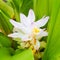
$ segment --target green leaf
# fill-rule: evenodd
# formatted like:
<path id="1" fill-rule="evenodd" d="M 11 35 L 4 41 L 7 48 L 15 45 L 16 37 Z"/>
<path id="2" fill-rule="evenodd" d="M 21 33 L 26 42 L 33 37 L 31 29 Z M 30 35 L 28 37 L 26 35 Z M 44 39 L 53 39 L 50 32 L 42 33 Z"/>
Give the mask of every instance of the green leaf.
<path id="1" fill-rule="evenodd" d="M 22 3 L 21 0 L 8 0 L 8 3 L 9 1 L 12 7 L 13 7 L 14 13 L 14 19 L 19 22 L 20 20 L 20 7 Z"/>
<path id="2" fill-rule="evenodd" d="M 50 23 L 48 27 L 49 27 L 49 33 L 47 45 L 43 59 L 44 60 L 60 60 L 60 0 L 54 0 L 52 8 L 51 16 L 50 20 L 49 24 Z"/>
<path id="3" fill-rule="evenodd" d="M 31 50 L 29 49 L 27 50 L 26 50 L 22 52 L 19 54 L 17 54 L 13 56 L 13 60 L 34 60 L 34 58 Z"/>
<path id="4" fill-rule="evenodd" d="M 11 41 L 8 37 L 1 33 L 0 34 L 0 41 L 1 47 L 11 47 Z"/>
<path id="5" fill-rule="evenodd" d="M 20 52 L 17 54 L 11 56 L 11 53 L 9 48 L 0 48 L 0 60 L 34 60 L 34 58 L 31 50 L 29 49 L 24 51 L 20 53 Z"/>
<path id="6" fill-rule="evenodd" d="M 37 19 L 39 19 L 44 16 L 48 15 L 48 7 L 47 9 L 48 5 L 48 0 L 33 0 L 34 7 L 33 7 L 36 15 L 37 17 Z"/>
<path id="7" fill-rule="evenodd" d="M 11 57 L 9 50 L 10 49 L 4 48 L 0 48 L 0 60 L 12 60 Z"/>
<path id="8" fill-rule="evenodd" d="M 16 49 L 15 53 L 16 54 L 14 55 L 19 54 L 25 50 L 26 49 Z"/>
<path id="9" fill-rule="evenodd" d="M 5 34 L 7 34 L 11 33 L 13 28 L 10 22 L 8 17 L 1 11 L 0 12 L 0 29 L 2 29 L 3 30 Z"/>
<path id="10" fill-rule="evenodd" d="M 13 18 L 14 14 L 13 8 L 4 2 L 5 1 L 0 0 L 0 8 L 9 18 Z"/>
<path id="11" fill-rule="evenodd" d="M 59 0 L 54 0 L 53 4 L 52 9 L 51 15 L 48 27 L 49 33 L 48 41 L 52 40 L 51 39 L 52 34 L 54 29 L 55 24 L 57 20 L 58 15 L 60 6 L 60 4 Z M 57 4 L 57 5 L 56 6 L 56 4 Z"/>

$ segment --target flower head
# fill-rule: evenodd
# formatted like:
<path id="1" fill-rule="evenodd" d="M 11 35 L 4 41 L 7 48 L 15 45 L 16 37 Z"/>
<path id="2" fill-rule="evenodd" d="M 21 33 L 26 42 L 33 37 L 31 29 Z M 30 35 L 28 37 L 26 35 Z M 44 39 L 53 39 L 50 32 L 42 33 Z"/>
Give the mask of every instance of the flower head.
<path id="1" fill-rule="evenodd" d="M 10 21 L 13 26 L 14 26 L 13 33 L 8 35 L 8 36 L 13 38 L 14 39 L 18 38 L 19 39 L 21 40 L 20 45 L 25 48 L 26 47 L 31 47 L 31 46 L 36 50 L 38 50 L 40 46 L 40 44 L 39 39 L 43 37 L 48 35 L 49 34 L 45 31 L 44 30 L 44 29 L 39 28 L 42 27 L 48 22 L 49 17 L 48 16 L 46 17 L 41 17 L 43 18 L 35 22 L 35 15 L 32 9 L 30 9 L 29 12 L 28 16 L 26 17 L 24 14 L 20 13 L 20 19 L 21 17 L 20 22 L 17 22 L 11 19 Z M 18 39 L 17 41 L 19 41 Z"/>

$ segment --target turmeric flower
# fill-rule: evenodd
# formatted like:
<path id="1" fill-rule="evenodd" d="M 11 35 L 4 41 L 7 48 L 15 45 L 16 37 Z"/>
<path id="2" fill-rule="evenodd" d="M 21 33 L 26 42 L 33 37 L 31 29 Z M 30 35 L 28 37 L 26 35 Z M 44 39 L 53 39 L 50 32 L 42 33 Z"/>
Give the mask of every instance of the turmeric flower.
<path id="1" fill-rule="evenodd" d="M 28 16 L 26 17 L 24 14 L 20 13 L 20 22 L 17 22 L 11 19 L 10 20 L 11 24 L 14 26 L 13 33 L 8 35 L 10 37 L 11 37 L 19 43 L 22 48 L 27 48 L 25 47 L 30 48 L 37 50 L 39 49 L 40 45 L 39 39 L 43 37 L 48 35 L 49 34 L 45 31 L 44 30 L 44 29 L 39 28 L 42 27 L 48 22 L 49 16 L 45 17 L 43 17 L 39 20 L 35 22 L 35 15 L 32 9 L 30 9 L 29 12 Z"/>

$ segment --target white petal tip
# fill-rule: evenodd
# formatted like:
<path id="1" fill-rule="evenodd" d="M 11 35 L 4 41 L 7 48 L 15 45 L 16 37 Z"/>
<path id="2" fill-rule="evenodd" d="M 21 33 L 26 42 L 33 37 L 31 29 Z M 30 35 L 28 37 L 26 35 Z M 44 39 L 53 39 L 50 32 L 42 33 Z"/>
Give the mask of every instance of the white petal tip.
<path id="1" fill-rule="evenodd" d="M 40 46 L 40 43 L 37 39 L 36 45 L 33 47 L 37 50 L 39 50 Z"/>
<path id="2" fill-rule="evenodd" d="M 20 17 L 25 14 L 21 13 L 20 12 Z"/>
<path id="3" fill-rule="evenodd" d="M 9 34 L 8 37 L 15 37 L 15 34 Z"/>
<path id="4" fill-rule="evenodd" d="M 10 19 L 10 23 L 13 24 L 14 22 L 14 20 Z"/>
<path id="5" fill-rule="evenodd" d="M 36 21 L 35 20 L 35 15 L 33 10 L 31 9 L 30 8 L 28 16 L 28 20 L 30 20 L 32 22 Z"/>
<path id="6" fill-rule="evenodd" d="M 48 32 L 44 32 L 44 36 L 48 36 Z"/>
<path id="7" fill-rule="evenodd" d="M 10 22 L 14 21 L 12 20 L 14 19 L 10 19 Z"/>
<path id="8" fill-rule="evenodd" d="M 32 12 L 34 10 L 30 9 L 29 11 Z"/>
<path id="9" fill-rule="evenodd" d="M 9 34 L 8 37 L 11 37 L 11 34 Z"/>
<path id="10" fill-rule="evenodd" d="M 45 18 L 49 20 L 49 16 L 48 16 Z"/>

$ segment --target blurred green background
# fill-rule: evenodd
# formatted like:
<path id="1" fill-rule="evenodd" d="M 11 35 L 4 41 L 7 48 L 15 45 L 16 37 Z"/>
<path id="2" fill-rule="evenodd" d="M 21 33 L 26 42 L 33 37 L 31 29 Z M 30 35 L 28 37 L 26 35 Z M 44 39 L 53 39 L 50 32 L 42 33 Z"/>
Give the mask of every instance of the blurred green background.
<path id="1" fill-rule="evenodd" d="M 0 28 L 1 30 L 5 35 L 1 34 L 3 33 L 0 33 L 0 43 L 1 47 L 2 47 L 4 48 L 0 48 L 0 60 L 12 60 L 10 59 L 17 60 L 34 60 L 34 58 L 32 54 L 31 50 L 29 50 L 25 51 L 20 54 L 20 53 L 16 55 L 12 58 L 11 56 L 11 52 L 9 51 L 13 50 L 9 48 L 11 48 L 11 44 L 13 44 L 9 42 L 11 42 L 7 36 L 4 36 L 6 35 L 10 33 L 12 32 L 13 27 L 10 23 L 9 20 L 12 19 L 13 19 L 19 22 L 20 20 L 20 13 L 23 13 L 27 16 L 29 9 L 33 9 L 35 13 L 36 19 L 36 20 L 39 19 L 44 16 L 49 16 L 50 18 L 48 23 L 47 26 L 44 27 L 47 27 L 48 32 L 49 32 L 47 40 L 47 45 L 45 50 L 44 55 L 42 59 L 43 60 L 60 60 L 60 0 L 3 0 L 5 1 L 1 0 L 0 1 Z"/>

